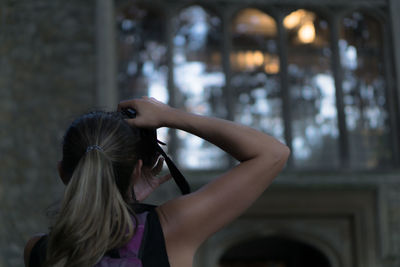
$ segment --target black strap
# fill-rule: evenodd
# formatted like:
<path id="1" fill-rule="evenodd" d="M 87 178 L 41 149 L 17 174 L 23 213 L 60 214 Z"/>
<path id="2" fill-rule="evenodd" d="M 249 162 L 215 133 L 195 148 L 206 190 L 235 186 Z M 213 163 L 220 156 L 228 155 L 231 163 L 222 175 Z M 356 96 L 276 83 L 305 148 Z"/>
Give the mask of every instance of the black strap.
<path id="1" fill-rule="evenodd" d="M 185 178 L 176 166 L 164 151 L 158 143 L 157 146 L 157 151 L 163 156 L 172 176 L 175 182 L 183 195 L 188 194 L 191 192 L 190 186 Z"/>

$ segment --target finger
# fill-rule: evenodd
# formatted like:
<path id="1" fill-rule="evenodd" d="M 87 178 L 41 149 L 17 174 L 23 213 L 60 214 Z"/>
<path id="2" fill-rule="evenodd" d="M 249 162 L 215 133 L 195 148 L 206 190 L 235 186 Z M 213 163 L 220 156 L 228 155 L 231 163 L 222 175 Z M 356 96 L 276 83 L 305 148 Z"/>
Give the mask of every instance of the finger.
<path id="1" fill-rule="evenodd" d="M 120 102 L 119 103 L 117 109 L 119 111 L 123 108 L 127 108 L 132 107 L 130 108 L 135 108 L 137 99 L 133 99 L 129 100 L 124 100 Z"/>
<path id="2" fill-rule="evenodd" d="M 132 119 L 134 118 L 131 118 L 127 119 L 123 119 L 131 126 L 135 126 L 139 127 L 141 122 L 141 120 L 136 118 Z"/>
<path id="3" fill-rule="evenodd" d="M 169 172 L 169 174 L 163 176 L 158 179 L 159 183 L 160 184 L 161 184 L 171 179 L 172 177 L 172 176 Z"/>
<path id="4" fill-rule="evenodd" d="M 158 175 L 161 171 L 164 163 L 164 159 L 163 157 L 159 157 L 159 158 L 155 167 L 151 170 L 151 174 L 154 176 Z"/>

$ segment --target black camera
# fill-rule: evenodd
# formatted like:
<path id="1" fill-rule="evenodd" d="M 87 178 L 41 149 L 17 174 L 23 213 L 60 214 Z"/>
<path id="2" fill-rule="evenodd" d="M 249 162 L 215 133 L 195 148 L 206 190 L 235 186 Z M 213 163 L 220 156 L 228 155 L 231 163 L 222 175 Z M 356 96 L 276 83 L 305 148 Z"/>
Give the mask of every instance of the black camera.
<path id="1" fill-rule="evenodd" d="M 143 161 L 143 165 L 149 166 L 154 164 L 159 155 L 163 156 L 170 172 L 173 178 L 180 190 L 182 194 L 187 194 L 191 192 L 189 184 L 185 178 L 176 166 L 172 161 L 167 155 L 159 144 L 166 145 L 157 139 L 157 134 L 156 129 L 149 129 L 139 128 L 140 136 L 140 144 L 139 150 L 141 154 L 139 156 Z M 136 117 L 137 113 L 133 108 L 121 108 L 121 114 L 126 118 L 132 119 Z"/>

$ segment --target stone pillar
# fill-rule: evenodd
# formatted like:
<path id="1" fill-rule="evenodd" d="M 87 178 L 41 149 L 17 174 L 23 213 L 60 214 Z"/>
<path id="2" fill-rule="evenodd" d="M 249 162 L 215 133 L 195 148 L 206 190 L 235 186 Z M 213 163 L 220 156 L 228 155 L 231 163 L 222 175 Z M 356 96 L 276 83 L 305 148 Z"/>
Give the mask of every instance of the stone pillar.
<path id="1" fill-rule="evenodd" d="M 63 187 L 57 176 L 57 162 L 61 157 L 61 139 L 67 126 L 73 118 L 90 109 L 95 104 L 94 78 L 95 62 L 94 1 L 73 0 L 69 1 L 54 0 L 49 1 L 13 0 L 3 0 L 0 9 L 0 188 L 0 266 L 23 266 L 23 251 L 26 241 L 35 233 L 47 231 L 46 209 L 61 198 Z"/>

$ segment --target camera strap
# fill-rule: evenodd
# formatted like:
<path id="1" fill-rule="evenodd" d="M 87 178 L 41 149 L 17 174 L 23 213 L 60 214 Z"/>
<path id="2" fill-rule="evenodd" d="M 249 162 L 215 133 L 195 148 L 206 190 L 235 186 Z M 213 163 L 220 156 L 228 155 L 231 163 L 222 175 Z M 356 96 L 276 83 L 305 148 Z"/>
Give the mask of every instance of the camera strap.
<path id="1" fill-rule="evenodd" d="M 173 162 L 164 151 L 158 143 L 165 144 L 157 140 L 157 150 L 164 158 L 170 172 L 175 182 L 183 195 L 188 194 L 191 192 L 190 186 L 189 185 L 186 179 Z"/>
<path id="2" fill-rule="evenodd" d="M 160 155 L 164 157 L 166 163 L 172 177 L 183 195 L 188 194 L 191 192 L 190 186 L 185 178 L 170 158 L 165 152 L 160 145 L 167 145 L 157 139 L 157 133 L 155 129 L 139 129 L 141 137 L 143 143 L 142 150 L 149 150 L 150 154 L 154 151 L 159 153 Z M 121 112 L 124 115 L 129 118 L 136 118 L 136 110 L 129 108 L 126 109 L 122 109 Z M 144 155 L 142 159 L 146 162 L 151 160 L 152 155 Z"/>

